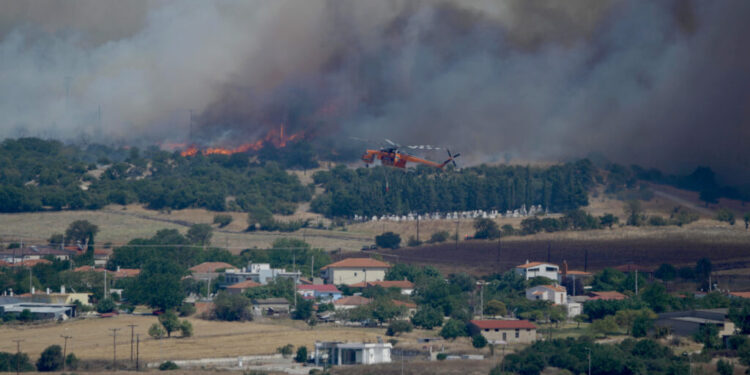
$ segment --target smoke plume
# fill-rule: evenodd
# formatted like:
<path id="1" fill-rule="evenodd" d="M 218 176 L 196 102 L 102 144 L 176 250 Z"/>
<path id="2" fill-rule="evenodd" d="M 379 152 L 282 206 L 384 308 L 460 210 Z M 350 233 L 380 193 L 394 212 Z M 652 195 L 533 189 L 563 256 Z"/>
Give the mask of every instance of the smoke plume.
<path id="1" fill-rule="evenodd" d="M 334 1 L 330 0 L 226 1 L 156 1 L 42 0 L 33 2 L 3 2 L 0 13 L 0 137 L 32 136 L 113 143 L 194 142 L 229 145 L 257 140 L 282 125 L 291 132 L 303 132 L 308 139 L 389 138 L 404 143 L 449 145 L 466 157 L 465 162 L 503 161 L 509 157 L 527 160 L 557 160 L 597 153 L 622 163 L 636 163 L 684 173 L 698 165 L 711 165 L 726 181 L 747 182 L 750 178 L 750 53 L 746 40 L 750 32 L 750 1 L 699 2 L 690 0 L 644 1 L 592 0 L 570 1 L 479 0 L 475 1 Z"/>

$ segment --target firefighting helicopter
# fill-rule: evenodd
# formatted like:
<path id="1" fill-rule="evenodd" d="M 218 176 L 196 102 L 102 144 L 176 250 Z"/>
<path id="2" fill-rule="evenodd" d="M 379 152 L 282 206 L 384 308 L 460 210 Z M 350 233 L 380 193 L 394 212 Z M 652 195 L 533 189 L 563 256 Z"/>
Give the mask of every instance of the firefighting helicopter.
<path id="1" fill-rule="evenodd" d="M 399 150 L 404 147 L 388 139 L 384 139 L 389 145 L 378 150 L 369 149 L 363 154 L 362 159 L 368 167 L 377 159 L 381 161 L 381 165 L 405 169 L 408 163 L 418 163 L 437 168 L 442 169 L 451 162 L 456 168 L 457 166 L 455 159 L 460 156 L 460 153 L 452 154 L 449 149 L 445 148 L 448 154 L 449 158 L 443 162 L 439 163 L 424 159 Z M 410 145 L 405 147 L 409 149 L 426 150 L 440 150 L 441 148 L 428 145 Z"/>

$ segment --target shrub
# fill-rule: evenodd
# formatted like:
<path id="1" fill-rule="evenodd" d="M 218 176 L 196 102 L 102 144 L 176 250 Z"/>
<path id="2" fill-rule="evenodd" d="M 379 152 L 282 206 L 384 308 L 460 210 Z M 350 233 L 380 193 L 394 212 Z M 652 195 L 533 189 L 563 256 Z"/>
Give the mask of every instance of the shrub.
<path id="1" fill-rule="evenodd" d="M 401 239 L 399 235 L 392 232 L 387 232 L 375 237 L 375 242 L 378 247 L 383 248 L 387 248 L 396 249 L 400 247 Z"/>
<path id="2" fill-rule="evenodd" d="M 98 304 L 96 306 L 96 311 L 99 313 L 108 313 L 114 311 L 116 306 L 115 305 L 114 301 L 110 298 L 105 298 L 101 300 L 100 300 Z"/>
<path id="3" fill-rule="evenodd" d="M 450 236 L 450 234 L 446 231 L 438 231 L 440 232 L 433 233 L 429 241 L 429 242 L 434 243 L 438 243 L 445 242 Z"/>
<path id="4" fill-rule="evenodd" d="M 408 321 L 398 320 L 390 323 L 386 333 L 387 336 L 394 336 L 401 333 L 406 332 L 411 332 L 413 328 L 412 323 Z"/>
<path id="5" fill-rule="evenodd" d="M 179 370 L 179 366 L 173 362 L 171 361 L 168 361 L 161 363 L 158 368 L 161 371 Z"/>
<path id="6" fill-rule="evenodd" d="M 651 216 L 650 218 L 649 216 L 648 224 L 651 226 L 664 226 L 668 225 L 668 221 L 662 217 L 660 216 Z"/>
<path id="7" fill-rule="evenodd" d="M 192 337 L 194 332 L 192 324 L 187 320 L 183 320 L 180 324 L 180 329 L 182 337 Z"/>
<path id="8" fill-rule="evenodd" d="M 418 246 L 422 244 L 422 241 L 417 240 L 414 236 L 410 236 L 407 242 L 407 246 L 412 247 Z"/>
<path id="9" fill-rule="evenodd" d="M 731 362 L 721 359 L 717 362 L 717 372 L 721 375 L 732 375 L 734 371 L 734 366 Z"/>
<path id="10" fill-rule="evenodd" d="M 291 344 L 287 344 L 287 345 L 280 347 L 277 348 L 277 352 L 281 354 L 285 358 L 289 356 L 293 353 L 293 348 L 295 347 Z"/>
<path id="11" fill-rule="evenodd" d="M 438 358 L 436 359 L 441 361 L 446 359 L 447 358 L 447 354 L 445 353 L 438 353 L 436 357 L 436 358 Z"/>
<path id="12" fill-rule="evenodd" d="M 296 355 L 294 360 L 299 363 L 306 363 L 308 359 L 308 354 L 306 346 L 300 346 L 297 350 Z"/>
<path id="13" fill-rule="evenodd" d="M 486 339 L 483 335 L 479 334 L 477 334 L 472 337 L 472 345 L 476 348 L 484 348 L 487 344 L 488 343 Z"/>
<path id="14" fill-rule="evenodd" d="M 438 310 L 428 306 L 420 308 L 417 312 L 411 319 L 412 323 L 416 326 L 426 329 L 430 329 L 441 326 L 443 322 L 443 314 Z"/>
<path id="15" fill-rule="evenodd" d="M 65 358 L 65 368 L 70 369 L 74 370 L 78 368 L 79 359 L 72 353 L 69 353 Z"/>
<path id="16" fill-rule="evenodd" d="M 216 214 L 213 219 L 213 223 L 219 225 L 219 229 L 225 227 L 231 223 L 233 219 L 231 215 L 225 214 Z"/>
<path id="17" fill-rule="evenodd" d="M 149 336 L 150 336 L 155 339 L 159 339 L 163 338 L 166 333 L 164 329 L 162 328 L 160 324 L 156 323 L 155 323 L 153 324 L 152 324 L 148 331 Z"/>
<path id="18" fill-rule="evenodd" d="M 196 311 L 195 305 L 191 303 L 184 303 L 178 307 L 179 316 L 182 317 L 186 317 L 191 315 L 195 313 Z"/>
<path id="19" fill-rule="evenodd" d="M 41 372 L 56 371 L 62 367 L 64 359 L 62 353 L 62 348 L 58 345 L 51 345 L 42 352 L 40 357 L 36 364 L 37 370 Z"/>
<path id="20" fill-rule="evenodd" d="M 734 225 L 735 223 L 735 218 L 734 213 L 726 209 L 721 209 L 717 212 L 716 219 L 716 220 L 729 223 L 730 225 Z"/>
<path id="21" fill-rule="evenodd" d="M 462 321 L 455 319 L 450 319 L 440 331 L 440 336 L 446 339 L 454 339 L 458 337 L 467 336 L 466 324 Z"/>

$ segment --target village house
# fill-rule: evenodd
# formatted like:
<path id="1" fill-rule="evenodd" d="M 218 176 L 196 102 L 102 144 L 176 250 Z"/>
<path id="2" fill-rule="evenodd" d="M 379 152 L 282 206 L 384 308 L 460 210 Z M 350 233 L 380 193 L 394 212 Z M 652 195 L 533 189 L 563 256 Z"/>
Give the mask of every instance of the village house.
<path id="1" fill-rule="evenodd" d="M 336 288 L 336 286 L 332 284 L 314 284 L 310 285 L 296 285 L 297 293 L 306 299 L 310 299 L 319 300 L 326 303 L 338 300 L 342 297 L 342 292 Z"/>
<path id="2" fill-rule="evenodd" d="M 372 300 L 361 296 L 356 295 L 354 296 L 349 296 L 343 297 L 333 302 L 335 310 L 347 310 L 366 305 L 372 302 Z"/>
<path id="3" fill-rule="evenodd" d="M 558 285 L 540 285 L 533 287 L 526 289 L 526 298 L 529 300 L 537 300 L 550 301 L 554 304 L 559 304 L 561 305 L 567 303 L 567 297 L 566 288 Z"/>
<path id="4" fill-rule="evenodd" d="M 226 285 L 230 285 L 249 280 L 265 285 L 270 281 L 280 278 L 286 278 L 294 280 L 295 284 L 297 284 L 302 272 L 297 271 L 288 271 L 284 269 L 271 268 L 269 263 L 249 263 L 248 266 L 241 269 L 228 269 L 224 272 L 225 282 Z"/>
<path id="5" fill-rule="evenodd" d="M 112 249 L 94 249 L 94 263 L 95 267 L 105 267 L 112 253 Z"/>
<path id="6" fill-rule="evenodd" d="M 538 262 L 530 262 L 527 260 L 525 264 L 519 265 L 515 267 L 516 272 L 527 280 L 537 277 L 545 277 L 551 280 L 559 282 L 559 266 L 550 263 Z"/>
<path id="7" fill-rule="evenodd" d="M 253 314 L 256 316 L 275 316 L 288 315 L 290 311 L 290 305 L 288 301 L 284 298 L 268 298 L 264 299 L 255 299 L 252 301 L 253 307 Z"/>
<path id="8" fill-rule="evenodd" d="M 391 343 L 355 343 L 333 342 L 317 342 L 316 340 L 313 358 L 316 366 L 351 365 L 364 365 L 384 363 L 391 363 Z"/>
<path id="9" fill-rule="evenodd" d="M 392 281 L 374 281 L 362 282 L 350 285 L 351 287 L 360 288 L 364 288 L 381 287 L 387 289 L 392 288 L 396 288 L 400 290 L 401 294 L 407 295 L 411 295 L 414 290 L 414 284 L 407 280 L 396 280 Z"/>
<path id="10" fill-rule="evenodd" d="M 600 300 L 623 300 L 627 298 L 627 296 L 623 294 L 616 291 L 596 291 L 594 292 L 589 292 L 587 301 Z"/>
<path id="11" fill-rule="evenodd" d="M 482 334 L 490 343 L 502 344 L 531 343 L 536 340 L 536 334 L 537 326 L 526 320 L 470 320 L 472 330 Z"/>
<path id="12" fill-rule="evenodd" d="M 412 317 L 416 314 L 417 310 L 417 306 L 415 303 L 404 301 L 396 300 L 392 300 L 393 304 L 396 306 L 400 307 L 404 307 L 406 312 L 404 316 L 401 316 L 405 319 L 411 318 Z"/>
<path id="13" fill-rule="evenodd" d="M 236 267 L 230 264 L 223 262 L 204 262 L 188 269 L 191 273 L 194 279 L 202 281 L 213 280 L 217 279 L 221 272 L 232 269 L 236 269 Z"/>
<path id="14" fill-rule="evenodd" d="M 30 260 L 40 260 L 46 257 L 52 257 L 59 260 L 70 260 L 72 256 L 76 255 L 75 251 L 48 246 L 33 246 L 10 249 L 4 249 L 0 251 L 0 260 L 13 264 L 26 262 Z"/>
<path id="15" fill-rule="evenodd" d="M 328 284 L 345 285 L 350 285 L 364 282 L 383 281 L 386 273 L 390 266 L 388 263 L 368 258 L 349 258 L 327 265 L 321 269 L 322 276 Z"/>
<path id="16" fill-rule="evenodd" d="M 244 294 L 245 291 L 251 288 L 260 286 L 262 285 L 251 280 L 247 280 L 242 282 L 231 285 L 226 287 L 226 291 L 230 294 Z"/>

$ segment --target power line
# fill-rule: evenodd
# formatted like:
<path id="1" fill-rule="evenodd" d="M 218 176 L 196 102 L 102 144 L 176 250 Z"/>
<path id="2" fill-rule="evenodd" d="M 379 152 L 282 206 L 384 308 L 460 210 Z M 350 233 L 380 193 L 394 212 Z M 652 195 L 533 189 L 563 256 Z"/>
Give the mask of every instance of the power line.
<path id="1" fill-rule="evenodd" d="M 64 342 L 63 359 L 63 371 L 65 371 L 65 366 L 67 351 L 67 345 L 68 339 L 72 339 L 72 336 L 61 335 L 62 338 L 64 338 Z"/>
<path id="2" fill-rule="evenodd" d="M 109 331 L 110 329 L 113 333 L 113 371 L 116 367 L 116 339 L 117 331 L 121 330 L 121 328 L 110 328 Z"/>

